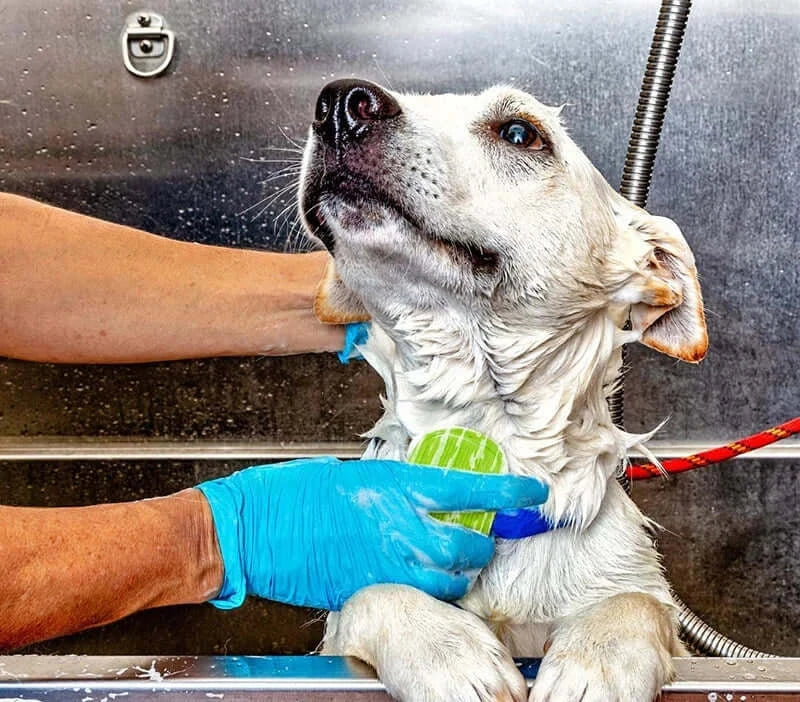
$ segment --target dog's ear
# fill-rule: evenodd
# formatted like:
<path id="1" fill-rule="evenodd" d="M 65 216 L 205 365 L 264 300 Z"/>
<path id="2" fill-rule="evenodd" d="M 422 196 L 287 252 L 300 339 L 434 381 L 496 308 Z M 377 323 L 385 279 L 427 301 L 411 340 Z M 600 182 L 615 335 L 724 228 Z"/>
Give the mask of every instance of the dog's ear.
<path id="1" fill-rule="evenodd" d="M 708 341 L 702 297 L 693 254 L 676 224 L 671 219 L 653 216 L 620 197 L 614 208 L 617 224 L 618 246 L 614 246 L 618 277 L 613 297 L 615 301 L 630 305 L 630 318 L 633 329 L 641 334 L 640 340 L 643 344 L 676 358 L 695 363 L 704 358 L 708 345 Z"/>
<path id="2" fill-rule="evenodd" d="M 339 276 L 333 259 L 331 258 L 327 264 L 324 275 L 317 288 L 313 307 L 315 314 L 320 321 L 331 324 L 345 324 L 355 322 L 370 321 L 370 316 L 359 299 L 344 283 Z"/>

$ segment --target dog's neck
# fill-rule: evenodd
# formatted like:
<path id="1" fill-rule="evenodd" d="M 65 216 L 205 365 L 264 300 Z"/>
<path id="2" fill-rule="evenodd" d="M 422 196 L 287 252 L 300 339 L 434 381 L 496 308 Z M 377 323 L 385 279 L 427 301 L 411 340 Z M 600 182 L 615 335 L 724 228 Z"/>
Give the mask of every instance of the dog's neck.
<path id="1" fill-rule="evenodd" d="M 496 321 L 490 323 L 444 316 L 414 314 L 385 331 L 375 323 L 363 355 L 386 382 L 385 414 L 368 435 L 386 442 L 385 456 L 403 457 L 411 439 L 434 429 L 451 426 L 466 426 L 487 434 L 503 447 L 510 472 L 533 475 L 550 484 L 550 497 L 543 511 L 554 521 L 567 520 L 579 528 L 587 526 L 596 515 L 608 484 L 628 450 L 642 439 L 614 427 L 606 400 L 619 374 L 622 342 L 628 339 L 604 311 L 595 311 L 566 331 L 535 330 L 524 336 Z"/>

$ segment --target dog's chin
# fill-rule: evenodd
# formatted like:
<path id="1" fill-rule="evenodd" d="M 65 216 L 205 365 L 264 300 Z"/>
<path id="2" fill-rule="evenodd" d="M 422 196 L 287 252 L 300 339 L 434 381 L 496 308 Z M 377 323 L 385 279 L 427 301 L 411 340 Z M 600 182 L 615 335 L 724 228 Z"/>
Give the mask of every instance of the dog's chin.
<path id="1" fill-rule="evenodd" d="M 389 196 L 368 194 L 362 192 L 348 193 L 340 190 L 335 193 L 322 193 L 316 202 L 305 210 L 306 225 L 311 233 L 322 242 L 331 254 L 335 254 L 337 236 L 333 231 L 345 232 L 356 241 L 362 239 L 372 245 L 376 244 L 367 238 L 378 229 L 402 232 L 416 243 L 423 243 L 438 260 L 444 258 L 461 268 L 468 266 L 474 273 L 495 274 L 499 267 L 499 255 L 495 252 L 469 242 L 458 241 L 441 235 L 422 225 L 421 221 Z"/>

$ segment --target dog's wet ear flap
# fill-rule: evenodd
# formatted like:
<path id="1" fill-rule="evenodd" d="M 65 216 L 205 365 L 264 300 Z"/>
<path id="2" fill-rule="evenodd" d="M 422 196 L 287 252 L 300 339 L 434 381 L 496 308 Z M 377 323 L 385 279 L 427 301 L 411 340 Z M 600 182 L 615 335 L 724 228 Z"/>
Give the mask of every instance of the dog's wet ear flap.
<path id="1" fill-rule="evenodd" d="M 615 212 L 619 230 L 619 241 L 623 250 L 620 254 L 626 271 L 614 296 L 615 301 L 630 304 L 630 319 L 633 330 L 639 332 L 641 343 L 678 359 L 696 363 L 704 358 L 708 345 L 708 341 L 702 297 L 693 254 L 676 224 L 670 219 L 653 216 L 623 200 L 623 204 Z"/>
<path id="2" fill-rule="evenodd" d="M 370 321 L 370 316 L 359 299 L 344 283 L 339 276 L 332 258 L 327 263 L 325 273 L 317 288 L 313 308 L 315 314 L 320 321 L 330 324 L 344 324 L 356 322 Z"/>

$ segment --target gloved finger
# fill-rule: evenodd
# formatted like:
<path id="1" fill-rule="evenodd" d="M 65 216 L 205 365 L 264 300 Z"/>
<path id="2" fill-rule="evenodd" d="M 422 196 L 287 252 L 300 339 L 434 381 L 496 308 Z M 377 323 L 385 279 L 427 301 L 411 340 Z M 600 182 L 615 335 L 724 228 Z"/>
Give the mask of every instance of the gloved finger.
<path id="1" fill-rule="evenodd" d="M 466 593 L 471 583 L 470 578 L 464 574 L 453 574 L 432 568 L 419 568 L 408 584 L 421 590 L 438 599 L 445 600 L 454 600 L 463 597 Z"/>
<path id="2" fill-rule="evenodd" d="M 424 549 L 436 566 L 447 571 L 459 571 L 483 568 L 488 564 L 494 553 L 494 540 L 478 532 L 457 525 L 440 522 L 426 517 L 426 533 L 427 541 Z"/>
<path id="3" fill-rule="evenodd" d="M 357 347 L 364 345 L 367 341 L 370 329 L 370 323 L 359 322 L 357 323 L 350 323 L 345 326 L 345 336 L 342 350 L 337 354 L 339 361 L 343 364 L 347 364 L 352 359 L 359 360 L 364 359 Z"/>
<path id="4" fill-rule="evenodd" d="M 417 473 L 407 489 L 411 497 L 423 508 L 430 511 L 499 511 L 504 509 L 525 507 L 546 502 L 549 493 L 548 486 L 534 478 L 507 474 L 484 474 L 458 470 L 429 467 L 409 466 L 410 469 L 416 469 Z"/>

